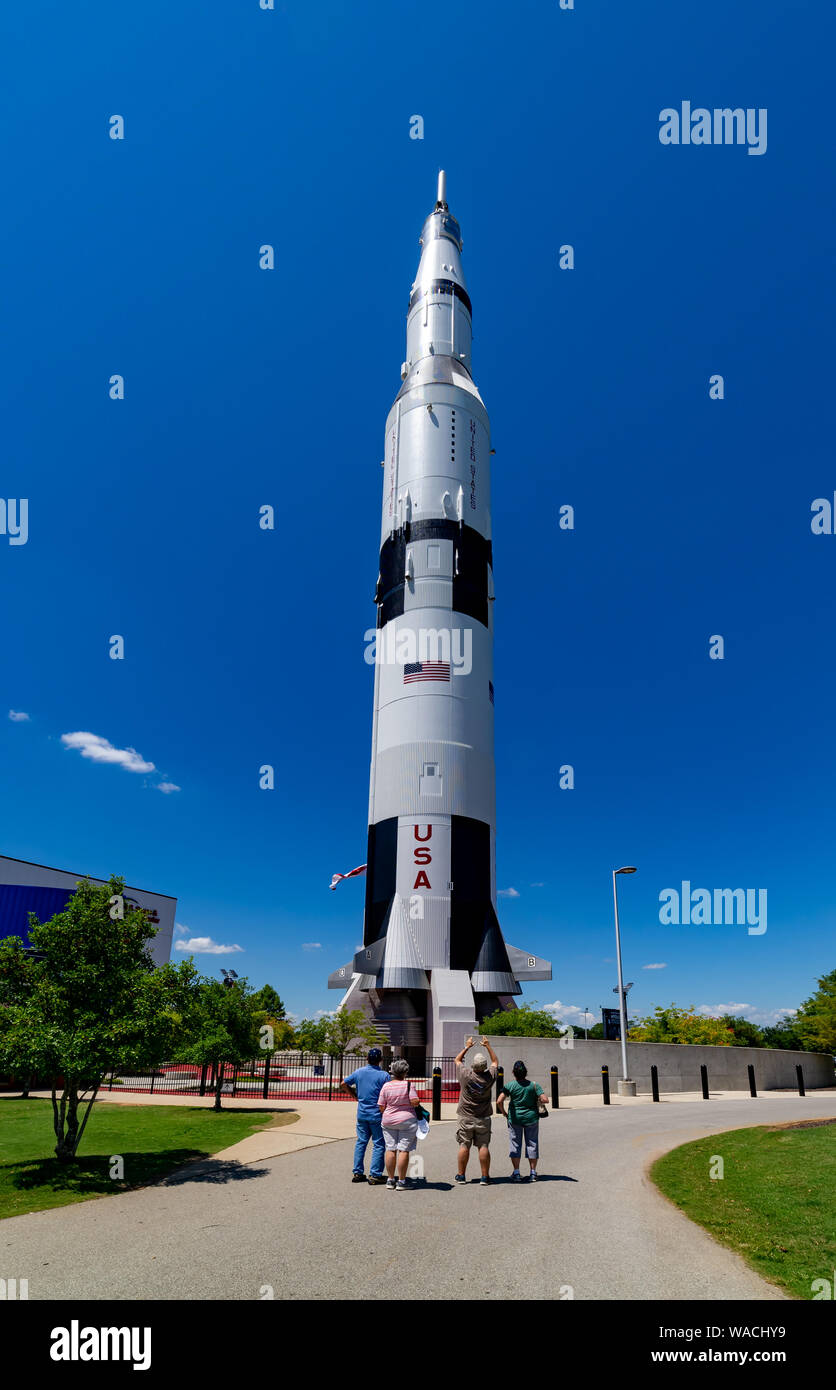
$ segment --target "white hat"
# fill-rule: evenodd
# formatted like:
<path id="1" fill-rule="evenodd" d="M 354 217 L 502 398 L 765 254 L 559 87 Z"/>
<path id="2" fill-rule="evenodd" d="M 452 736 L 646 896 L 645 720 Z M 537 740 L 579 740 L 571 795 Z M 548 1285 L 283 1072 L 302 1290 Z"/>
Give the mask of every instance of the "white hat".
<path id="1" fill-rule="evenodd" d="M 487 1067 L 487 1058 L 485 1054 L 481 1052 L 477 1052 L 474 1056 L 472 1062 L 472 1066 L 474 1070 L 485 1070 Z"/>

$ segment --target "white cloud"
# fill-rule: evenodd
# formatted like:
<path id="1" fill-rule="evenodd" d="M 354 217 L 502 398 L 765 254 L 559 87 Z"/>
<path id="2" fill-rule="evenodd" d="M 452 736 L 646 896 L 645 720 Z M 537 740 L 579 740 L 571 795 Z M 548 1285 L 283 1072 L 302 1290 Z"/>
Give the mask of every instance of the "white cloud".
<path id="1" fill-rule="evenodd" d="M 9 720 L 13 722 L 29 722 L 30 718 L 29 714 L 21 711 L 16 711 L 10 709 L 8 715 Z"/>
<path id="2" fill-rule="evenodd" d="M 725 1014 L 734 1015 L 741 1015 L 754 1007 L 753 1005 L 746 1003 L 724 1003 L 726 1004 L 708 1005 L 702 1005 L 697 1007 L 696 1012 L 707 1017 L 718 1017 Z"/>
<path id="3" fill-rule="evenodd" d="M 171 782 L 164 781 L 156 785 L 156 789 L 166 795 L 181 790 L 181 789 L 178 785 Z"/>
<path id="4" fill-rule="evenodd" d="M 662 969 L 667 968 L 667 963 L 651 963 L 641 967 L 642 969 L 647 970 L 658 970 Z"/>
<path id="5" fill-rule="evenodd" d="M 761 1027 L 773 1026 L 787 1016 L 792 1017 L 798 1011 L 794 1008 L 770 1009 L 763 1009 L 751 1004 L 737 1003 L 698 1006 L 695 1012 L 707 1017 L 719 1017 L 726 1014 L 734 1016 L 744 1016 L 749 1021 Z"/>
<path id="6" fill-rule="evenodd" d="M 228 945 L 217 943 L 210 937 L 188 937 L 184 939 L 179 939 L 174 942 L 174 950 L 198 954 L 222 955 L 241 952 L 245 949 L 236 944 Z"/>
<path id="7" fill-rule="evenodd" d="M 561 1023 L 569 1023 L 583 1027 L 592 1025 L 595 1020 L 595 1015 L 578 1006 L 569 1005 L 557 1000 L 552 1004 L 544 1005 L 546 1011 L 554 1013 Z"/>
<path id="8" fill-rule="evenodd" d="M 317 942 L 307 942 L 302 944 L 302 950 L 309 951 L 318 950 L 322 949 L 321 943 Z"/>
<path id="9" fill-rule="evenodd" d="M 106 738 L 87 732 L 74 732 L 61 735 L 61 740 L 66 747 L 80 751 L 81 756 L 97 763 L 114 764 L 134 773 L 149 773 L 155 771 L 155 765 L 143 759 L 134 748 L 128 747 L 121 749 L 115 747 Z"/>
<path id="10" fill-rule="evenodd" d="M 497 897 L 513 898 L 519 898 L 520 894 L 515 888 L 509 887 L 508 889 L 498 890 Z"/>

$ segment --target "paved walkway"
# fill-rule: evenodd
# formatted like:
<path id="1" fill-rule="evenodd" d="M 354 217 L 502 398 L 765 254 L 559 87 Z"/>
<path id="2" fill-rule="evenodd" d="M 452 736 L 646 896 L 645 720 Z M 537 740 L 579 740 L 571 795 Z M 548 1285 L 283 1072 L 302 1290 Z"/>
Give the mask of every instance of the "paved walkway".
<path id="1" fill-rule="evenodd" d="M 405 1194 L 350 1183 L 351 1153 L 352 1104 L 308 1102 L 295 1125 L 255 1136 L 210 1160 L 185 1168 L 161 1184 L 138 1191 L 0 1222 L 0 1273 L 29 1279 L 30 1298 L 259 1299 L 268 1286 L 276 1299 L 362 1299 L 384 1295 L 405 1299 L 553 1299 L 568 1285 L 577 1299 L 775 1299 L 783 1296 L 666 1202 L 645 1176 L 646 1165 L 657 1155 L 684 1142 L 735 1127 L 793 1119 L 836 1116 L 836 1091 L 817 1092 L 803 1099 L 789 1093 L 711 1100 L 671 1098 L 659 1105 L 621 1100 L 608 1108 L 580 1105 L 578 1096 L 541 1124 L 542 1178 L 537 1185 L 510 1185 L 503 1122 L 494 1120 L 494 1171 L 498 1179 L 490 1188 L 453 1185 L 455 1145 L 451 1122 L 437 1124 L 419 1149 L 426 1166 L 427 1185 Z"/>

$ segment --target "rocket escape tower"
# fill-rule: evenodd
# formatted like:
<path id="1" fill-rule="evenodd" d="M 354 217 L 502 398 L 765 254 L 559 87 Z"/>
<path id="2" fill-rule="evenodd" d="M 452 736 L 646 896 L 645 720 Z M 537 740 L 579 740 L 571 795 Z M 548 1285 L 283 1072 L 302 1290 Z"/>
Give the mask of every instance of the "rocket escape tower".
<path id="1" fill-rule="evenodd" d="M 472 309 L 463 274 L 461 231 L 447 204 L 445 174 L 441 172 L 435 206 L 422 229 L 420 262 L 409 300 L 403 383 L 386 421 L 379 571 L 364 942 L 352 961 L 329 977 L 329 987 L 343 988 L 346 1008 L 361 1008 L 374 1017 L 392 1041 L 437 1056 L 455 1054 L 479 1020 L 520 993 L 520 980 L 551 979 L 550 963 L 506 944 L 496 914 L 493 640 L 493 565 L 490 510 L 490 431 L 488 415 L 471 375 Z"/>

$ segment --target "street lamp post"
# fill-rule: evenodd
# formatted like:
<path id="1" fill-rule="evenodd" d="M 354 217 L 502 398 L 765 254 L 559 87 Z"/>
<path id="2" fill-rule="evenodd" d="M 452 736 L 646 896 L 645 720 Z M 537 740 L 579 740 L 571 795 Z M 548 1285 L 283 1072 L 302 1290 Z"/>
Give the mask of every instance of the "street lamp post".
<path id="1" fill-rule="evenodd" d="M 622 1065 L 622 1079 L 619 1085 L 619 1094 L 635 1094 L 635 1083 L 630 1080 L 627 1064 L 626 1032 L 627 1034 L 626 999 L 623 981 L 621 946 L 617 893 L 617 874 L 635 874 L 636 868 L 632 866 L 625 866 L 613 871 L 613 886 L 617 963 Z"/>

